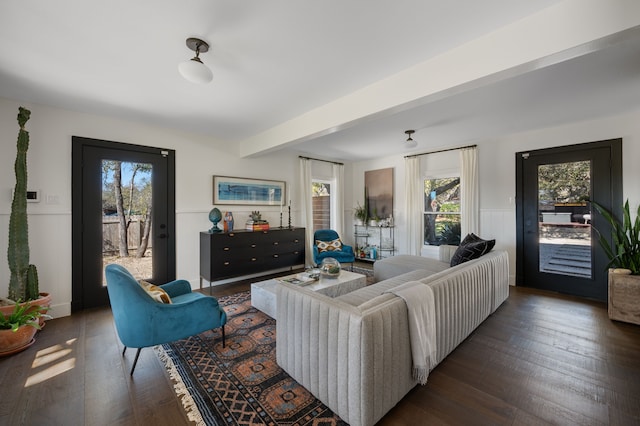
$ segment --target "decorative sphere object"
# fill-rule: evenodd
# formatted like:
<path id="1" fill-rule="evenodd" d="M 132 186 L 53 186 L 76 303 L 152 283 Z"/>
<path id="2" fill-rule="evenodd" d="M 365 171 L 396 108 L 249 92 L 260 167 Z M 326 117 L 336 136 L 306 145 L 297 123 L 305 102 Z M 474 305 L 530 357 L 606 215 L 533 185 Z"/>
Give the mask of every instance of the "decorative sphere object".
<path id="1" fill-rule="evenodd" d="M 327 257 L 322 260 L 320 267 L 321 275 L 326 278 L 336 278 L 340 275 L 341 267 L 340 263 L 336 259 L 331 257 Z"/>
<path id="2" fill-rule="evenodd" d="M 213 208 L 209 213 L 209 221 L 211 221 L 213 226 L 212 227 L 209 231 L 209 233 L 215 233 L 220 232 L 222 231 L 218 228 L 218 224 L 222 219 L 222 215 L 221 211 L 217 208 Z"/>

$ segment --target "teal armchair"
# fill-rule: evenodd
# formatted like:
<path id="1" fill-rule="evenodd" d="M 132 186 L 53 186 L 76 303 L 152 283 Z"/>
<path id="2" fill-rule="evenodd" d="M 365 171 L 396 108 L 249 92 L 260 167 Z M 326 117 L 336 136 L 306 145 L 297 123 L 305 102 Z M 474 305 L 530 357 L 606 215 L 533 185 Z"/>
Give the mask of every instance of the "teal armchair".
<path id="1" fill-rule="evenodd" d="M 351 269 L 353 269 L 353 263 L 355 259 L 355 255 L 352 246 L 342 244 L 340 250 L 335 250 L 321 251 L 318 247 L 318 241 L 328 243 L 339 239 L 339 235 L 335 230 L 327 229 L 314 231 L 314 240 L 312 249 L 313 251 L 313 258 L 316 265 L 320 265 L 323 259 L 329 257 L 335 258 L 339 263 L 351 263 Z"/>
<path id="2" fill-rule="evenodd" d="M 227 320 L 226 314 L 215 298 L 191 291 L 190 283 L 185 280 L 177 280 L 158 286 L 167 293 L 173 303 L 165 304 L 154 300 L 125 268 L 116 264 L 108 264 L 105 269 L 107 287 L 117 333 L 124 346 L 123 357 L 128 347 L 138 348 L 130 374 L 133 375 L 141 349 L 182 339 L 212 329 L 221 328 L 223 345 L 225 346 L 224 326 Z"/>

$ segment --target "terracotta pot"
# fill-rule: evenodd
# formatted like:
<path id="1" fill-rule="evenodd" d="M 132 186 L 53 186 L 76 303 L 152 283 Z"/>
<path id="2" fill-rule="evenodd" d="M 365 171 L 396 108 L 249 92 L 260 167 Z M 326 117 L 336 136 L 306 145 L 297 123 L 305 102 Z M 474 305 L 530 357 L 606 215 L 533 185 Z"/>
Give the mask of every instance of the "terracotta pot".
<path id="1" fill-rule="evenodd" d="M 44 307 L 50 307 L 52 299 L 50 293 L 39 293 L 41 297 L 38 299 L 32 301 L 26 302 L 32 305 L 36 305 Z M 0 312 L 6 316 L 10 315 L 13 311 L 15 306 L 13 305 L 8 305 L 4 306 L 0 306 Z M 41 327 L 45 324 L 45 318 L 39 318 L 39 322 Z"/>
<path id="2" fill-rule="evenodd" d="M 0 330 L 0 356 L 10 355 L 21 351 L 29 347 L 33 343 L 35 334 L 37 330 L 35 327 L 24 325 L 19 327 L 17 331 L 7 330 L 4 329 Z"/>

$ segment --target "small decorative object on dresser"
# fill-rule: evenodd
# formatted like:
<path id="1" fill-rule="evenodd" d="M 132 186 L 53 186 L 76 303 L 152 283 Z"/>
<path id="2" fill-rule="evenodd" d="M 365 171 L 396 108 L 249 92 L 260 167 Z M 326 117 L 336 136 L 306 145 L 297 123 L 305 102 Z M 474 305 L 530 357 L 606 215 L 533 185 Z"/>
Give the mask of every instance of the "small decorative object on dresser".
<path id="1" fill-rule="evenodd" d="M 232 212 L 227 212 L 225 213 L 224 222 L 224 231 L 227 232 L 233 232 L 234 222 Z"/>
<path id="2" fill-rule="evenodd" d="M 212 226 L 210 230 L 208 231 L 211 233 L 217 233 L 222 231 L 218 228 L 218 224 L 222 218 L 222 216 L 221 211 L 217 208 L 213 208 L 209 213 L 209 221 L 212 222 Z"/>
<path id="3" fill-rule="evenodd" d="M 261 213 L 258 211 L 252 211 L 249 218 L 245 224 L 246 230 L 251 231 L 260 231 L 269 230 L 270 228 L 268 221 L 262 219 Z"/>

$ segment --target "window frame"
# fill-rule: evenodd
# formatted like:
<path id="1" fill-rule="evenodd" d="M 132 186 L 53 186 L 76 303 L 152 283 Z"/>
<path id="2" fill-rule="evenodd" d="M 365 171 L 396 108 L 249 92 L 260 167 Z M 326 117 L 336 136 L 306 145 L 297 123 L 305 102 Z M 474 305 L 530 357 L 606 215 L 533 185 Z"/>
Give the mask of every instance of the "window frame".
<path id="1" fill-rule="evenodd" d="M 337 217 L 337 214 L 335 204 L 335 190 L 337 183 L 335 178 L 319 178 L 311 177 L 312 188 L 314 183 L 326 184 L 330 187 L 329 196 L 330 225 L 329 223 L 330 229 L 335 229 L 335 225 Z M 312 189 L 312 199 L 313 197 L 313 187 Z M 313 202 L 312 204 L 312 210 L 313 208 Z M 313 215 L 313 209 L 312 212 Z"/>
<path id="2" fill-rule="evenodd" d="M 450 169 L 452 170 L 441 171 L 440 173 L 427 175 L 423 176 L 422 181 L 422 189 L 423 187 L 422 196 L 423 200 L 422 205 L 421 226 L 422 232 L 421 236 L 423 249 L 430 247 L 436 247 L 439 245 L 433 244 L 429 244 L 426 240 L 426 220 L 425 222 L 426 215 L 451 215 L 459 217 L 458 223 L 462 223 L 462 206 L 460 202 L 458 203 L 459 211 L 455 212 L 427 211 L 425 207 L 426 195 L 424 191 L 425 181 L 430 180 L 451 179 L 460 178 L 461 173 L 459 169 Z M 459 181 L 458 187 L 462 184 Z M 461 234 L 459 238 L 462 238 Z"/>

